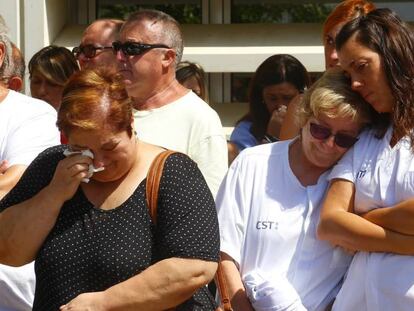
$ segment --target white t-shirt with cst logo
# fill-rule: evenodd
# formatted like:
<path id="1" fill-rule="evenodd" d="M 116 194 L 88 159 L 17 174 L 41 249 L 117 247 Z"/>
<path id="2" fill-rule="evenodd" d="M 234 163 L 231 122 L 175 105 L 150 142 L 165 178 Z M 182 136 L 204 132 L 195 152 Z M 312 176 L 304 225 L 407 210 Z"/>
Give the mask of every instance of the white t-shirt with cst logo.
<path id="1" fill-rule="evenodd" d="M 288 156 L 289 145 L 293 141 L 285 141 L 272 144 L 261 145 L 247 149 L 240 154 L 231 166 L 226 177 L 221 186 L 216 201 L 220 226 L 221 250 L 233 258 L 238 264 L 242 279 L 251 302 L 255 310 L 323 310 L 337 293 L 343 276 L 350 262 L 350 257 L 338 248 L 334 248 L 328 243 L 317 239 L 316 234 L 320 211 L 320 205 L 325 193 L 328 183 L 326 179 L 328 172 L 323 174 L 316 185 L 306 187 L 302 186 L 290 168 Z"/>
<path id="2" fill-rule="evenodd" d="M 329 177 L 330 179 L 339 178 L 348 180 L 355 184 L 355 213 L 361 214 L 377 208 L 389 207 L 414 197 L 414 156 L 408 136 L 404 137 L 394 146 L 390 146 L 393 128 L 389 127 L 383 138 L 379 139 L 375 137 L 375 131 L 366 131 L 355 145 L 339 162 L 332 171 Z M 361 311 L 386 311 L 390 310 L 407 311 L 414 311 L 414 256 L 409 256 L 379 252 L 357 252 L 354 257 L 349 269 L 346 279 L 332 309 L 338 311 L 356 310 Z"/>

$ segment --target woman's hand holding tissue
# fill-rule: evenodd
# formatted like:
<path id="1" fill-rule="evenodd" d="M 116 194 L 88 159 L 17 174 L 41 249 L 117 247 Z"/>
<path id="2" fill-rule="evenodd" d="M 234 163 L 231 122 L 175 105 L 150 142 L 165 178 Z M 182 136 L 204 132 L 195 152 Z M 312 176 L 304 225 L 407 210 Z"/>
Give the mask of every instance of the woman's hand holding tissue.
<path id="1" fill-rule="evenodd" d="M 48 187 L 55 196 L 59 195 L 64 201 L 72 198 L 79 186 L 81 181 L 89 176 L 89 165 L 92 164 L 92 160 L 90 157 L 79 154 L 75 154 L 61 160 L 57 166 L 53 178 Z"/>

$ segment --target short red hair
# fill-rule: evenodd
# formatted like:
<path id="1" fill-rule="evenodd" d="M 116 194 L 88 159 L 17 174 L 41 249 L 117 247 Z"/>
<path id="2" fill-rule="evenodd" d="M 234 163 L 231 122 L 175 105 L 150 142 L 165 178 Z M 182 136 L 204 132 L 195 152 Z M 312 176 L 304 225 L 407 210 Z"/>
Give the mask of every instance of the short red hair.
<path id="1" fill-rule="evenodd" d="M 127 131 L 130 137 L 132 134 L 132 128 L 131 123 L 133 119 L 132 112 L 132 101 L 128 95 L 122 80 L 121 76 L 112 70 L 104 69 L 84 69 L 72 75 L 65 86 L 63 93 L 62 103 L 58 112 L 57 127 L 68 137 L 73 129 L 92 130 L 97 130 L 107 126 L 117 133 Z"/>
<path id="2" fill-rule="evenodd" d="M 364 0 L 345 0 L 336 6 L 334 10 L 330 14 L 327 18 L 324 24 L 323 29 L 323 38 L 335 27 L 339 24 L 346 23 L 351 20 L 362 15 L 366 15 L 367 14 L 376 8 L 374 4 L 368 1 Z"/>

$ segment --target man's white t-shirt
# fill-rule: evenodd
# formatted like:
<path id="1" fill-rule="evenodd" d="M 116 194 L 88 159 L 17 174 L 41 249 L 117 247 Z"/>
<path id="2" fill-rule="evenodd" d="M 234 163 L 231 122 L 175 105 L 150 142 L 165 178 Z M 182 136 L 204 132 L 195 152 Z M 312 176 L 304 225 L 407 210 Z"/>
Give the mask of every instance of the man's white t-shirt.
<path id="1" fill-rule="evenodd" d="M 57 115 L 55 109 L 44 101 L 38 100 L 10 90 L 8 94 L 4 100 L 0 102 L 0 160 L 7 160 L 10 166 L 17 164 L 29 165 L 34 158 L 43 150 L 54 145 L 60 144 L 60 135 L 56 125 Z"/>
<path id="2" fill-rule="evenodd" d="M 186 154 L 197 163 L 211 191 L 215 195 L 228 167 L 228 158 L 227 145 L 225 137 L 219 117 L 215 111 L 206 103 L 191 91 L 176 101 L 158 108 L 149 110 L 137 110 L 134 112 L 135 128 L 140 139 L 147 142 L 169 149 L 179 151 Z"/>
<path id="3" fill-rule="evenodd" d="M 356 214 L 364 213 L 373 209 L 392 206 L 400 202 L 414 197 L 414 155 L 411 149 L 409 137 L 404 137 L 392 148 L 390 144 L 392 133 L 392 127 L 390 127 L 382 139 L 375 138 L 374 131 L 368 131 L 363 133 L 353 149 L 348 152 L 334 168 L 328 179 L 342 178 L 355 183 L 355 194 L 354 209 Z M 405 311 L 414 310 L 414 257 L 398 255 L 389 253 L 379 253 L 357 252 L 354 257 L 341 290 L 334 304 L 333 310 L 384 311 L 394 310 Z"/>
<path id="4" fill-rule="evenodd" d="M 350 262 L 350 257 L 338 248 L 334 248 L 327 242 L 318 240 L 316 234 L 320 211 L 320 205 L 328 184 L 326 179 L 327 173 L 322 174 L 315 185 L 303 187 L 290 168 L 288 156 L 290 141 L 277 142 L 245 149 L 232 164 L 220 188 L 216 201 L 218 212 L 221 240 L 221 250 L 233 258 L 237 263 L 247 292 L 255 310 L 323 310 L 336 295 L 342 278 Z"/>
<path id="5" fill-rule="evenodd" d="M 56 125 L 56 121 L 57 117 L 56 112 L 50 105 L 44 102 L 21 94 L 10 90 L 4 100 L 0 102 L 0 160 L 7 160 L 10 166 L 15 165 L 29 165 L 36 156 L 45 149 L 55 145 L 60 144 L 60 135 Z M 28 311 L 32 309 L 35 285 L 34 265 L 32 263 L 18 268 L 0 265 L 0 311 Z"/>

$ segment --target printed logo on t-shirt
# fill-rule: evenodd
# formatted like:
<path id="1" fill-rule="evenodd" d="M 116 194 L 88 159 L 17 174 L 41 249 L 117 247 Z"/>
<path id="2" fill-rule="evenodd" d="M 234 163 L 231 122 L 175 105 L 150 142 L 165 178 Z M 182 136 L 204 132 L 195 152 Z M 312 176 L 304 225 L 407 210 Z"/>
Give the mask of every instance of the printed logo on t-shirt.
<path id="1" fill-rule="evenodd" d="M 366 173 L 366 170 L 360 170 L 357 174 L 357 179 L 360 179 L 364 177 Z"/>
<path id="2" fill-rule="evenodd" d="M 279 223 L 275 221 L 264 221 L 260 220 L 256 222 L 256 229 L 259 230 L 277 230 L 279 225 Z"/>

